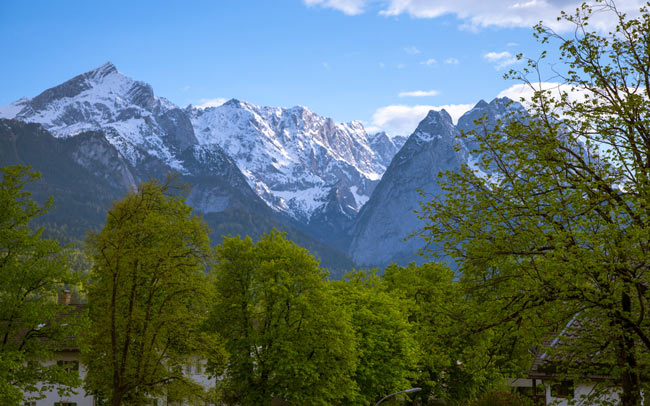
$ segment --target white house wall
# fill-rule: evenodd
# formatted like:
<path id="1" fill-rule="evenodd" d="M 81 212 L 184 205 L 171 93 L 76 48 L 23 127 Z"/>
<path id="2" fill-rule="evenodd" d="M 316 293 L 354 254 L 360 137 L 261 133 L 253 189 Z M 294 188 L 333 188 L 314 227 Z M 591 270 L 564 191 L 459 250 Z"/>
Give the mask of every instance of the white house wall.
<path id="1" fill-rule="evenodd" d="M 46 398 L 38 399 L 34 399 L 39 395 L 36 393 L 25 393 L 25 402 L 36 402 L 31 405 L 40 406 L 52 406 L 57 402 L 65 402 L 74 403 L 78 406 L 95 406 L 93 396 L 86 394 L 82 387 L 73 389 L 76 394 L 65 397 L 61 397 L 57 392 L 55 387 L 53 390 L 44 392 Z M 205 368 L 204 362 L 201 362 L 201 370 L 198 374 L 195 367 L 197 361 L 193 359 L 193 368 L 186 375 L 190 376 L 194 381 L 200 384 L 207 389 L 215 385 L 216 380 L 204 374 Z M 57 359 L 45 362 L 44 365 L 53 365 L 60 361 L 79 361 L 79 352 L 64 352 L 57 354 Z M 83 364 L 79 363 L 79 374 L 82 381 L 84 380 L 87 372 Z M 159 401 L 157 405 L 166 405 L 165 401 Z"/>
<path id="2" fill-rule="evenodd" d="M 571 399 L 563 398 L 559 398 L 551 396 L 551 382 L 544 382 L 547 383 L 546 390 L 546 404 L 549 405 L 551 404 L 555 406 L 569 406 L 569 401 L 572 400 L 572 406 L 597 405 L 593 400 L 587 400 L 591 396 L 593 396 L 594 390 L 594 385 L 590 384 L 576 384 L 574 387 L 574 395 Z M 604 401 L 604 404 L 619 404 L 619 396 L 615 389 L 601 395 L 600 399 Z"/>

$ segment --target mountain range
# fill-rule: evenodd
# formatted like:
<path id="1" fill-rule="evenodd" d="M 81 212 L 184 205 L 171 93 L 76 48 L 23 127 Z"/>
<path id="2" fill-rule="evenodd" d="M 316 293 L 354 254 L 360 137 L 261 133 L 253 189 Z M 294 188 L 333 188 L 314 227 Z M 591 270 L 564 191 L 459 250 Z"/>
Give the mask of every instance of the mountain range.
<path id="1" fill-rule="evenodd" d="M 456 126 L 445 111 L 430 111 L 410 137 L 392 136 L 384 132 L 369 134 L 360 121 L 339 123 L 319 115 L 302 106 L 286 108 L 260 106 L 233 99 L 217 107 L 178 107 L 166 99 L 155 95 L 151 85 L 126 77 L 110 62 L 75 77 L 32 98 L 22 98 L 0 109 L 0 164 L 29 164 L 44 174 L 43 180 L 33 189 L 38 198 L 55 195 L 57 207 L 44 221 L 52 227 L 79 239 L 87 230 L 101 228 L 109 204 L 140 182 L 153 178 L 161 179 L 173 171 L 192 187 L 187 195 L 189 204 L 204 217 L 217 237 L 227 234 L 259 236 L 273 227 L 285 230 L 292 239 L 318 256 L 335 277 L 355 266 L 382 266 L 392 261 L 403 263 L 418 259 L 416 251 L 424 246 L 421 238 L 403 239 L 423 226 L 414 213 L 423 197 L 418 191 L 430 195 L 441 193 L 436 181 L 438 171 L 461 169 L 461 165 L 472 163 L 473 140 L 459 137 L 460 131 L 473 129 L 474 120 L 486 114 L 491 123 L 522 106 L 507 99 L 496 99 L 489 103 L 482 101 L 460 118 Z"/>

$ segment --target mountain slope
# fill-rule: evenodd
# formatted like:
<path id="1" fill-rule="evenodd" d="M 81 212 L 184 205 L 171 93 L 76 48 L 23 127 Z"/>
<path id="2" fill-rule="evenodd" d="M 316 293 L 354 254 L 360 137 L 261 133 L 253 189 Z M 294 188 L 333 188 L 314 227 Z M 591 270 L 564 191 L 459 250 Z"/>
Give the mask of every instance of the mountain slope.
<path id="1" fill-rule="evenodd" d="M 165 172 L 145 173 L 130 164 L 100 131 L 84 132 L 68 138 L 56 138 L 39 124 L 0 119 L 0 165 L 29 165 L 42 174 L 42 179 L 28 187 L 36 201 L 43 202 L 53 195 L 55 208 L 40 219 L 40 225 L 44 225 L 49 235 L 75 240 L 83 239 L 88 231 L 100 229 L 104 224 L 107 212 L 113 201 L 120 199 L 139 182 L 154 177 L 161 179 L 171 170 L 167 167 Z M 217 147 L 196 146 L 180 156 L 184 166 L 193 170 L 193 175 L 181 175 L 181 181 L 192 186 L 188 199 L 189 205 L 207 207 L 212 210 L 203 216 L 213 231 L 212 236 L 213 243 L 218 243 L 223 235 L 250 235 L 255 239 L 274 228 L 287 232 L 288 236 L 320 258 L 324 267 L 330 268 L 332 277 L 338 277 L 355 266 L 347 256 L 280 220 L 248 186 L 245 179 L 231 160 Z M 165 164 L 150 162 L 148 168 L 159 166 L 165 170 Z"/>
<path id="2" fill-rule="evenodd" d="M 335 222 L 353 218 L 369 197 L 385 169 L 380 158 L 372 149 L 365 130 L 360 122 L 336 123 L 331 119 L 322 117 L 301 106 L 286 108 L 263 107 L 232 99 L 221 106 L 204 109 L 188 108 L 198 141 L 202 145 L 218 144 L 233 158 L 248 180 L 249 184 L 270 207 L 308 226 L 314 215 L 322 222 L 331 219 Z"/>
<path id="3" fill-rule="evenodd" d="M 441 193 L 436 181 L 438 172 L 448 170 L 459 170 L 461 164 L 466 161 L 466 150 L 456 151 L 458 133 L 448 113 L 443 110 L 439 112 L 431 110 L 394 158 L 368 203 L 361 211 L 351 231 L 353 236 L 348 252 L 356 262 L 365 265 L 384 265 L 391 261 L 407 262 L 415 259 L 417 250 L 424 246 L 420 238 L 404 239 L 423 226 L 413 211 L 419 208 L 419 202 L 423 199 L 417 190 L 421 189 L 426 193 L 435 195 Z"/>
<path id="4" fill-rule="evenodd" d="M 384 265 L 392 261 L 404 264 L 410 261 L 418 261 L 417 251 L 425 246 L 423 239 L 416 237 L 404 239 L 422 229 L 424 224 L 413 212 L 420 209 L 419 202 L 441 196 L 442 191 L 437 183 L 439 172 L 460 170 L 461 165 L 469 165 L 475 169 L 478 157 L 471 153 L 478 147 L 477 141 L 471 137 L 465 138 L 459 137 L 460 131 L 483 130 L 473 122 L 483 116 L 487 118 L 485 128 L 491 130 L 499 120 L 506 121 L 510 113 L 525 114 L 523 106 L 506 98 L 499 98 L 488 103 L 482 100 L 478 102 L 474 108 L 464 114 L 455 127 L 446 111 L 431 111 L 395 156 L 367 204 L 363 208 L 350 230 L 351 243 L 348 249 L 349 255 L 358 263 L 371 266 Z"/>
<path id="5" fill-rule="evenodd" d="M 387 136 L 370 139 L 360 121 L 340 124 L 316 114 L 303 107 L 284 108 L 262 107 L 234 100 L 215 108 L 202 109 L 189 107 L 182 110 L 162 97 L 155 96 L 151 86 L 123 75 L 111 62 L 75 77 L 32 98 L 24 98 L 0 109 L 0 117 L 41 124 L 57 138 L 74 139 L 86 131 L 102 131 L 105 139 L 141 176 L 121 172 L 115 181 L 104 177 L 106 181 L 122 185 L 133 184 L 149 177 L 159 177 L 171 170 L 179 172 L 202 187 L 194 188 L 190 200 L 194 207 L 206 213 L 219 212 L 248 199 L 253 205 L 267 204 L 286 223 L 299 228 L 317 238 L 343 248 L 347 243 L 344 231 L 370 196 L 385 169 L 385 165 L 397 150 L 396 144 Z M 84 154 L 97 157 L 106 147 L 100 145 L 98 151 L 84 150 Z"/>

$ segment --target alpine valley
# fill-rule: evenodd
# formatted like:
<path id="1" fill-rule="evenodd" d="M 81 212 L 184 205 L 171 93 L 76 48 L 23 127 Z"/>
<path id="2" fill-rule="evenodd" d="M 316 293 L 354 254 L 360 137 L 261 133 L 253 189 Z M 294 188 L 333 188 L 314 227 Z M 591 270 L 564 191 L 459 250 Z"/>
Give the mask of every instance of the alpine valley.
<path id="1" fill-rule="evenodd" d="M 188 203 L 206 219 L 215 236 L 248 234 L 255 239 L 274 227 L 287 232 L 289 238 L 314 253 L 335 278 L 356 266 L 382 266 L 394 261 L 402 264 L 419 259 L 416 252 L 425 245 L 421 238 L 404 239 L 422 226 L 414 211 L 423 197 L 440 195 L 437 172 L 457 169 L 474 161 L 472 140 L 460 138 L 460 131 L 473 129 L 474 120 L 485 114 L 492 123 L 512 109 L 522 109 L 521 105 L 502 99 L 479 103 L 455 124 L 445 111 L 431 111 L 408 138 L 380 133 L 368 134 L 361 122 L 337 123 L 300 106 L 290 108 L 264 107 L 233 99 L 218 107 L 178 107 L 163 97 L 155 96 L 151 86 L 121 74 L 111 62 L 97 68 L 75 77 L 32 98 L 23 98 L 0 108 L 0 165 L 29 164 L 44 175 L 31 191 L 39 201 L 55 194 L 55 209 L 43 218 L 47 229 L 78 240 L 89 229 L 101 228 L 109 205 L 141 181 L 164 178 L 174 172 L 192 188 L 187 191 Z"/>

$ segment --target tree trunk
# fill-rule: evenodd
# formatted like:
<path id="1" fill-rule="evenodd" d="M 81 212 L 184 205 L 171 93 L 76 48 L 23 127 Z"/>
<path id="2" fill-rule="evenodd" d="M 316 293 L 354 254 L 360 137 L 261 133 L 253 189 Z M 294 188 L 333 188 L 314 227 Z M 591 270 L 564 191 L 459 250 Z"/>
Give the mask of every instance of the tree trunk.
<path id="1" fill-rule="evenodd" d="M 619 341 L 619 366 L 623 368 L 621 379 L 621 406 L 641 406 L 640 383 L 635 353 L 635 348 L 633 336 L 633 332 L 626 326 L 622 323 L 622 336 Z M 622 297 L 622 305 L 623 313 L 629 316 L 631 312 L 631 298 L 627 292 L 623 292 Z"/>
<path id="2" fill-rule="evenodd" d="M 122 404 L 122 399 L 123 395 L 121 392 L 115 391 L 114 390 L 113 396 L 111 402 L 111 406 L 121 406 Z"/>

